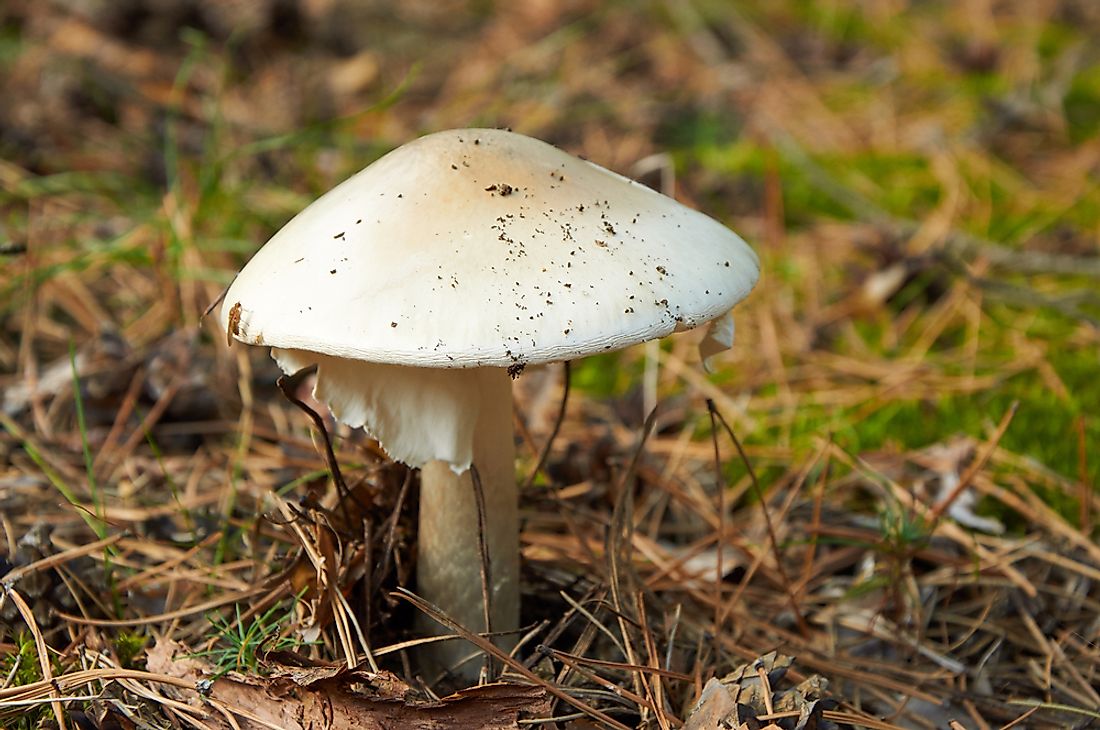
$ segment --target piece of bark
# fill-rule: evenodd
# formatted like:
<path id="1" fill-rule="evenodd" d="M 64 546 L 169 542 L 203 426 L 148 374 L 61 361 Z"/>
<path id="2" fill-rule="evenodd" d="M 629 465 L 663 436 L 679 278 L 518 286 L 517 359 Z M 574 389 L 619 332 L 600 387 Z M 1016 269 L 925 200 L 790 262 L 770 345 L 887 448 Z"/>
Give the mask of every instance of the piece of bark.
<path id="1" fill-rule="evenodd" d="M 432 729 L 458 727 L 474 730 L 505 730 L 519 728 L 518 719 L 549 716 L 549 695 L 540 687 L 501 683 L 471 687 L 437 701 L 420 699 L 412 688 L 391 673 L 332 667 L 287 667 L 278 669 L 270 676 L 243 676 L 233 672 L 211 681 L 212 667 L 189 654 L 186 646 L 163 639 L 147 654 L 147 666 L 150 671 L 194 680 L 203 692 L 164 688 L 164 692 L 198 707 L 213 701 L 232 713 L 242 730 L 277 727 L 289 730 L 382 730 L 386 728 Z M 218 712 L 209 712 L 206 722 L 230 726 Z"/>
<path id="2" fill-rule="evenodd" d="M 718 730 L 723 727 L 724 720 L 736 709 L 736 704 L 728 688 L 718 678 L 712 678 L 707 681 L 698 700 L 691 710 L 688 718 L 684 725 L 682 730 Z"/>

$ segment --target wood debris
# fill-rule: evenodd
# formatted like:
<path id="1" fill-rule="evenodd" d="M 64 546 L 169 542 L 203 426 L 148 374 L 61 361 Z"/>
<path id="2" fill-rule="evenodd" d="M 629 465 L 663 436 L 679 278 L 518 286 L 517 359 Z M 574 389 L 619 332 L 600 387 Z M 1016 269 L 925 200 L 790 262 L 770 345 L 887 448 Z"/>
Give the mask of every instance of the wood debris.
<path id="1" fill-rule="evenodd" d="M 194 657 L 183 644 L 163 639 L 147 653 L 149 670 L 194 681 L 197 690 L 191 691 L 173 688 L 170 693 L 196 707 L 212 708 L 205 720 L 221 727 L 252 729 L 276 727 L 286 730 L 388 730 L 395 728 L 432 730 L 443 727 L 467 728 L 471 730 L 517 730 L 520 720 L 548 716 L 550 709 L 549 695 L 539 687 L 502 683 L 472 687 L 436 700 L 425 699 L 394 674 L 335 666 L 300 667 L 272 664 L 267 676 L 245 676 L 233 672 L 217 676 L 213 667 Z"/>

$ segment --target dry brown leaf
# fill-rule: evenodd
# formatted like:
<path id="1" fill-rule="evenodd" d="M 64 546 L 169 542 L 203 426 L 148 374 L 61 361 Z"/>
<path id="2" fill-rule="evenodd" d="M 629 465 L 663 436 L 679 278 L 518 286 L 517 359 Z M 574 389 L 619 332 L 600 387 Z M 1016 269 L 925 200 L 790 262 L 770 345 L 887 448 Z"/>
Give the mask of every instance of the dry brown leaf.
<path id="1" fill-rule="evenodd" d="M 387 728 L 422 728 L 459 727 L 474 730 L 503 730 L 519 727 L 519 719 L 548 716 L 550 709 L 549 697 L 542 688 L 500 682 L 465 689 L 436 701 L 416 699 L 414 690 L 391 673 L 329 667 L 281 667 L 268 677 L 246 677 L 233 673 L 211 680 L 215 668 L 192 656 L 183 644 L 163 639 L 148 653 L 147 665 L 151 671 L 195 681 L 197 691 L 173 690 L 174 696 L 198 707 L 209 702 L 232 714 L 241 729 L 278 727 L 290 730 L 383 730 Z"/>

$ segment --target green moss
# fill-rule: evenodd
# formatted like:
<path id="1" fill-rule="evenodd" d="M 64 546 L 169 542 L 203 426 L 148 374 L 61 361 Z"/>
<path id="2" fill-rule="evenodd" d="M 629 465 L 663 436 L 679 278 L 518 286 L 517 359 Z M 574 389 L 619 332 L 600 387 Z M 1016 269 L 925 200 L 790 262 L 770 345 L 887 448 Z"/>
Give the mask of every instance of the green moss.
<path id="1" fill-rule="evenodd" d="M 1100 65 L 1094 64 L 1079 72 L 1073 79 L 1063 99 L 1065 117 L 1068 123 L 1071 140 L 1076 143 L 1080 143 L 1097 134 L 1100 129 Z"/>
<path id="2" fill-rule="evenodd" d="M 23 50 L 23 44 L 22 40 L 23 34 L 19 24 L 11 20 L 0 20 L 0 67 L 7 67 L 17 60 Z"/>
<path id="3" fill-rule="evenodd" d="M 891 154 L 860 152 L 851 154 L 820 155 L 812 161 L 831 177 L 843 185 L 857 191 L 888 212 L 906 218 L 917 217 L 935 206 L 941 198 L 940 187 L 924 156 L 908 153 Z M 782 184 L 785 221 L 788 228 L 799 228 L 826 218 L 846 220 L 852 217 L 851 211 L 828 195 L 823 194 L 818 184 L 794 161 L 781 158 L 774 149 L 761 146 L 747 139 L 739 139 L 731 144 L 695 148 L 692 152 L 694 163 L 729 179 L 746 178 L 761 186 L 769 168 L 773 166 Z"/>
<path id="4" fill-rule="evenodd" d="M 5 684 L 15 687 L 32 684 L 43 679 L 34 639 L 28 632 L 23 631 L 15 638 L 14 651 L 0 655 L 0 676 L 11 679 Z M 48 704 L 29 706 L 16 717 L 0 717 L 0 724 L 13 730 L 30 730 L 40 727 L 51 714 Z"/>
<path id="5" fill-rule="evenodd" d="M 631 369 L 622 367 L 623 357 L 618 351 L 604 354 L 587 357 L 573 364 L 571 370 L 571 387 L 592 397 L 605 398 L 623 394 L 632 382 L 637 382 L 639 372 L 637 368 Z"/>
<path id="6" fill-rule="evenodd" d="M 693 107 L 677 107 L 658 127 L 655 133 L 655 141 L 660 147 L 671 151 L 696 150 L 719 148 L 733 144 L 740 130 L 741 124 L 740 119 L 726 110 L 722 110 Z"/>
<path id="7" fill-rule="evenodd" d="M 119 665 L 124 668 L 134 668 L 138 659 L 144 651 L 147 643 L 147 637 L 141 634 L 128 631 L 121 631 L 114 639 L 115 652 Z"/>
<path id="8" fill-rule="evenodd" d="M 799 0 L 791 4 L 794 17 L 787 22 L 789 28 L 794 22 L 801 26 L 807 26 L 834 45 L 844 45 L 863 48 L 869 45 L 883 51 L 896 47 L 904 41 L 908 18 L 904 12 L 896 14 L 891 22 L 883 22 L 882 18 L 869 18 L 862 3 L 841 3 L 818 0 Z"/>
<path id="9" fill-rule="evenodd" d="M 1036 48 L 1042 61 L 1049 63 L 1054 61 L 1072 45 L 1084 40 L 1082 31 L 1087 29 L 1072 27 L 1063 23 L 1053 22 L 1045 22 L 1039 28 L 1039 35 Z"/>

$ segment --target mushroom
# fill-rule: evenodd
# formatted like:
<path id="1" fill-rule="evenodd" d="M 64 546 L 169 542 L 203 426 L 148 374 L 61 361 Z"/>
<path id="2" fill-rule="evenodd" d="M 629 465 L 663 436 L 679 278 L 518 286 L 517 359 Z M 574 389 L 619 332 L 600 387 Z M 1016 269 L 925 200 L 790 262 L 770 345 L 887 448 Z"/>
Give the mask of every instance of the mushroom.
<path id="1" fill-rule="evenodd" d="M 621 348 L 708 323 L 702 347 L 704 359 L 733 344 L 732 307 L 749 293 L 760 273 L 757 257 L 740 237 L 714 220 L 644 186 L 535 139 L 503 130 L 465 129 L 430 134 L 392 151 L 320 198 L 279 230 L 244 267 L 226 294 L 220 318 L 228 334 L 245 344 L 269 346 L 280 367 L 288 373 L 317 365 L 315 394 L 343 424 L 366 428 L 392 458 L 421 470 L 417 591 L 471 631 L 484 629 L 476 505 L 470 469 L 476 466 L 486 502 L 485 536 L 491 571 L 491 624 L 494 632 L 515 630 L 519 624 L 519 550 L 511 382 L 527 365 L 563 361 Z M 462 642 L 446 642 L 428 661 L 450 667 L 471 649 Z"/>

